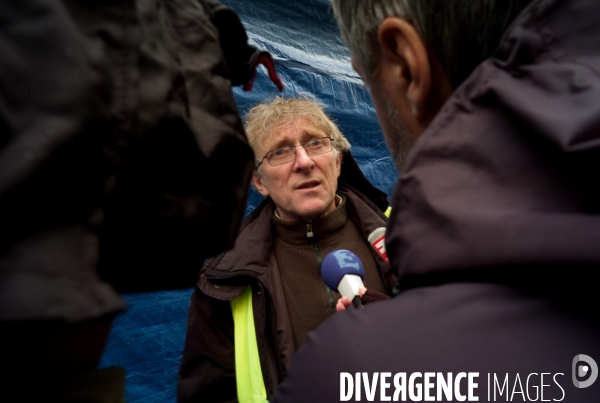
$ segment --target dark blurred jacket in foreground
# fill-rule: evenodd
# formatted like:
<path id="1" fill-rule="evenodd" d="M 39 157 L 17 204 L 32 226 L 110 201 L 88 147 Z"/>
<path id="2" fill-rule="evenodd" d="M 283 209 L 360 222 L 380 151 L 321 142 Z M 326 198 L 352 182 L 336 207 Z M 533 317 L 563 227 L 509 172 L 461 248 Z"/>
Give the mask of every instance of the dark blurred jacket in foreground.
<path id="1" fill-rule="evenodd" d="M 341 384 L 341 373 L 365 373 L 371 383 L 375 373 L 390 372 L 388 398 L 394 394 L 393 375 L 405 372 L 407 377 L 420 371 L 421 400 L 425 400 L 424 372 L 440 374 L 478 372 L 476 395 L 482 401 L 557 401 L 587 403 L 600 402 L 600 381 L 586 388 L 576 388 L 572 379 L 573 359 L 583 353 L 600 363 L 600 333 L 596 275 L 600 269 L 600 26 L 597 22 L 600 6 L 596 1 L 535 0 L 507 30 L 494 56 L 482 63 L 454 93 L 412 149 L 392 201 L 392 211 L 385 244 L 392 266 L 399 276 L 402 292 L 395 298 L 332 316 L 307 338 L 272 403 L 339 402 L 349 383 Z M 372 401 L 383 401 L 379 382 Z M 460 390 L 465 399 L 467 379 L 462 379 Z M 366 401 L 365 388 L 361 382 L 362 399 Z M 508 379 L 502 396 L 498 391 Z M 588 380 L 594 367 L 588 364 Z M 494 391 L 494 375 L 500 382 Z M 350 402 L 358 400 L 353 392 Z"/>
<path id="2" fill-rule="evenodd" d="M 242 85 L 252 79 L 259 51 L 247 45 L 245 31 L 234 11 L 212 0 L 155 0 L 83 2 L 73 1 L 28 0 L 3 2 L 0 8 L 0 314 L 3 365 L 17 380 L 33 371 L 50 385 L 63 374 L 96 367 L 112 315 L 126 307 L 117 292 L 149 291 L 193 286 L 203 259 L 232 246 L 244 211 L 253 158 L 231 91 L 231 85 Z"/>

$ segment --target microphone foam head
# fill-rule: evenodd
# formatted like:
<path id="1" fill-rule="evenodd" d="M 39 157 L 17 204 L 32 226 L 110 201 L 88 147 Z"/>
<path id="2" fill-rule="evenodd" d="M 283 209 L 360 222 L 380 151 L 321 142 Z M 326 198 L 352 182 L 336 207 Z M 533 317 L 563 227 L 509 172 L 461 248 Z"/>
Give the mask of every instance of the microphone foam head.
<path id="1" fill-rule="evenodd" d="M 344 275 L 357 275 L 362 279 L 364 279 L 364 267 L 362 262 L 358 256 L 350 251 L 342 249 L 330 252 L 323 260 L 321 267 L 321 276 L 326 285 L 331 289 L 337 292 L 339 284 Z"/>

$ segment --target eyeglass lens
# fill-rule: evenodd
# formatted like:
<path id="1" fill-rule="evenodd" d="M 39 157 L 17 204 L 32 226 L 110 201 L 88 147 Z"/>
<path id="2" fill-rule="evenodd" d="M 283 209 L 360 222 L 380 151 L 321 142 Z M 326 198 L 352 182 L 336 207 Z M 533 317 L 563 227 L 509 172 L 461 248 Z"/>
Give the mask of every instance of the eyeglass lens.
<path id="1" fill-rule="evenodd" d="M 274 166 L 283 164 L 291 161 L 295 159 L 296 147 L 303 146 L 308 155 L 316 155 L 323 154 L 332 150 L 332 140 L 328 137 L 310 139 L 308 142 L 295 146 L 289 146 L 278 148 L 267 153 L 267 159 L 270 164 Z"/>

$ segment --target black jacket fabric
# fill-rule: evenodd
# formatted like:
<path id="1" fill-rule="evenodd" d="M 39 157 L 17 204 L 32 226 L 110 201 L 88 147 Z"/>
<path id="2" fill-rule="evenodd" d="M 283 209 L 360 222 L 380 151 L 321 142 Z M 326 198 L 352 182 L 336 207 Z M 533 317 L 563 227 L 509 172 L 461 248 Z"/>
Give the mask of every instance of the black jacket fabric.
<path id="1" fill-rule="evenodd" d="M 267 395 L 271 397 L 277 386 L 283 379 L 295 353 L 294 342 L 284 292 L 273 252 L 273 225 L 271 219 L 276 206 L 268 198 L 247 217 L 238 236 L 235 248 L 209 261 L 201 271 L 197 287 L 191 299 L 186 340 L 179 377 L 178 402 L 237 402 L 235 370 L 233 322 L 230 301 L 237 297 L 248 285 L 252 285 L 254 319 L 259 353 Z M 382 203 L 381 208 L 359 190 L 344 182 L 339 182 L 337 193 L 347 198 L 348 217 L 355 223 L 366 242 L 370 233 L 386 224 L 384 199 L 385 194 L 373 187 L 364 178 L 349 153 L 344 156 L 342 168 L 346 176 L 353 172 L 353 182 L 375 196 L 375 201 Z M 398 284 L 387 263 L 372 249 L 373 254 L 385 284 L 390 291 Z"/>
<path id="2" fill-rule="evenodd" d="M 203 259 L 232 246 L 242 219 L 253 159 L 231 91 L 230 76 L 239 85 L 252 76 L 257 50 L 247 45 L 244 29 L 234 12 L 214 0 L 153 0 L 93 2 L 30 0 L 2 2 L 0 9 L 0 251 L 0 320 L 57 320 L 73 322 L 96 318 L 125 307 L 115 291 L 133 292 L 192 287 Z"/>
<path id="3" fill-rule="evenodd" d="M 392 267 L 399 275 L 401 293 L 393 299 L 335 315 L 309 335 L 272 402 L 340 402 L 340 373 L 366 373 L 371 381 L 375 372 L 396 374 L 441 373 L 477 372 L 475 395 L 481 401 L 555 401 L 587 403 L 600 401 L 600 383 L 584 388 L 575 387 L 572 376 L 581 353 L 600 363 L 600 329 L 595 275 L 600 269 L 600 49 L 599 2 L 580 0 L 537 0 L 525 9 L 507 30 L 494 56 L 481 64 L 450 98 L 412 150 L 392 200 L 392 212 L 385 242 Z M 494 392 L 494 375 L 501 385 L 507 378 L 507 390 Z M 372 401 L 383 401 L 379 385 Z M 466 380 L 460 384 L 461 394 L 466 396 Z M 391 397 L 395 390 L 393 382 L 386 395 Z M 431 393 L 437 400 L 435 382 Z"/>

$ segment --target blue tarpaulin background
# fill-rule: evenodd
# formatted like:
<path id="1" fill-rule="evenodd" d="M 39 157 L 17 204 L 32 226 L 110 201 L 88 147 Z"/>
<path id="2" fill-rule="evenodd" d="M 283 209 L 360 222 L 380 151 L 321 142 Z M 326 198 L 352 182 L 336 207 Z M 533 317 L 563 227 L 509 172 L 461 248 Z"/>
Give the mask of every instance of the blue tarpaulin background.
<path id="1" fill-rule="evenodd" d="M 239 15 L 247 31 L 250 43 L 260 49 L 267 50 L 274 56 L 278 72 L 286 87 L 281 94 L 270 81 L 265 70 L 261 67 L 251 92 L 245 92 L 239 88 L 234 88 L 234 94 L 241 116 L 257 102 L 279 95 L 287 97 L 306 95 L 325 105 L 328 114 L 338 125 L 352 145 L 352 153 L 368 179 L 375 185 L 390 195 L 398 176 L 384 142 L 370 97 L 360 78 L 351 68 L 349 51 L 344 47 L 331 11 L 330 0 L 224 0 L 223 3 L 233 8 Z M 101 363 L 101 367 L 116 365 L 126 368 L 127 377 L 126 402 L 160 403 L 175 402 L 177 374 L 185 337 L 188 304 L 192 288 L 183 290 L 124 295 L 129 307 L 127 311 L 116 318 Z M 250 212 L 261 200 L 261 196 L 252 190 L 245 213 Z"/>

